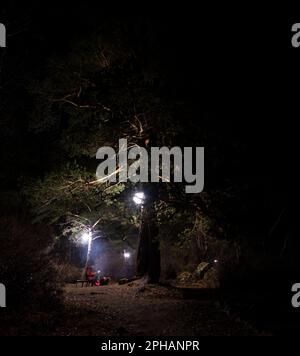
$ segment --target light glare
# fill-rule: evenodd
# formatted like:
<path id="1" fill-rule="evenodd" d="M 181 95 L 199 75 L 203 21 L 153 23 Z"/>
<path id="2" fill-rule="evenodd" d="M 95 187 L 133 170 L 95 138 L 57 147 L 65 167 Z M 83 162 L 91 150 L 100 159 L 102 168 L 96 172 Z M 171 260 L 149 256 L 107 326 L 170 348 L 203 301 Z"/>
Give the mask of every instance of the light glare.
<path id="1" fill-rule="evenodd" d="M 145 194 L 142 192 L 137 192 L 133 197 L 133 201 L 138 205 L 142 205 L 144 201 L 145 197 Z"/>
<path id="2" fill-rule="evenodd" d="M 87 242 L 88 244 L 91 238 L 91 232 L 86 232 L 82 234 L 81 239 L 82 243 L 86 244 Z"/>
<path id="3" fill-rule="evenodd" d="M 130 257 L 130 253 L 125 251 L 124 251 L 123 255 L 125 259 L 129 259 Z"/>

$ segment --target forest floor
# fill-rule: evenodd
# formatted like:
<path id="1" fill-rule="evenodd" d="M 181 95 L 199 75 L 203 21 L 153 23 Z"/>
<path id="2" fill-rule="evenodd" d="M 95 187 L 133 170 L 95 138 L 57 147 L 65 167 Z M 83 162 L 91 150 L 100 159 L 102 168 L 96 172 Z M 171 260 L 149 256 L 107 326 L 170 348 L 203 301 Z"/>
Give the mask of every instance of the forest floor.
<path id="1" fill-rule="evenodd" d="M 63 311 L 47 319 L 45 326 L 41 319 L 38 328 L 31 329 L 28 324 L 27 334 L 53 335 L 63 335 L 128 336 L 195 336 L 218 335 L 259 335 L 260 333 L 245 323 L 229 315 L 221 309 L 213 299 L 211 294 L 204 291 L 196 294 L 190 291 L 161 286 L 144 284 L 138 280 L 129 284 L 123 285 L 114 284 L 98 287 L 85 287 L 69 285 L 65 289 L 65 307 Z"/>
<path id="2" fill-rule="evenodd" d="M 7 308 L 0 308 L 0 335 L 25 335 L 90 336 L 236 336 L 269 335 L 299 335 L 300 328 L 299 313 L 286 313 L 286 308 L 281 311 L 274 298 L 273 304 L 270 294 L 266 296 L 256 293 L 252 295 L 233 292 L 226 296 L 215 289 L 206 289 L 202 287 L 193 285 L 177 287 L 147 284 L 142 280 L 137 280 L 128 284 L 121 285 L 114 283 L 107 286 L 93 287 L 84 287 L 68 284 L 64 289 L 63 306 L 54 309 L 50 306 L 46 312 L 31 308 L 27 311 L 12 311 Z"/>
<path id="3" fill-rule="evenodd" d="M 0 326 L 0 335 L 32 335 L 83 336 L 87 335 L 100 336 L 217 336 L 267 335 L 260 332 L 238 318 L 223 310 L 215 297 L 214 290 L 179 288 L 145 284 L 141 279 L 125 285 L 111 284 L 107 286 L 93 287 L 86 287 L 67 285 L 64 291 L 64 307 L 57 311 L 47 312 L 32 312 L 29 317 L 16 316 Z"/>
<path id="4" fill-rule="evenodd" d="M 192 285 L 177 287 L 147 284 L 142 280 L 137 280 L 128 284 L 121 285 L 114 283 L 107 286 L 93 287 L 84 287 L 68 284 L 64 289 L 64 301 L 62 306 L 57 309 L 49 307 L 47 311 L 34 310 L 13 312 L 7 308 L 0 308 L 0 335 L 18 335 L 97 336 L 223 336 L 299 335 L 300 329 L 299 318 L 300 314 L 285 308 L 281 309 L 274 298 L 273 303 L 271 295 L 242 293 L 231 291 L 227 296 L 216 289 L 206 289 L 200 286 Z"/>

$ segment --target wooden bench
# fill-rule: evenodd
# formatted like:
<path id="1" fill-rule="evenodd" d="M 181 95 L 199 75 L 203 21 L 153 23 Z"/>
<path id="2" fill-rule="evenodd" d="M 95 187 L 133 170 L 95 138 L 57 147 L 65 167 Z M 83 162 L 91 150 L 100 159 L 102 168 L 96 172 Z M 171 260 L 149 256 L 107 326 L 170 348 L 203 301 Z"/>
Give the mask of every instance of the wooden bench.
<path id="1" fill-rule="evenodd" d="M 85 280 L 76 280 L 75 285 L 76 283 L 76 288 L 78 284 L 82 284 L 81 285 L 82 288 L 85 284 L 86 287 L 91 286 L 95 285 L 94 284 L 93 281 Z"/>

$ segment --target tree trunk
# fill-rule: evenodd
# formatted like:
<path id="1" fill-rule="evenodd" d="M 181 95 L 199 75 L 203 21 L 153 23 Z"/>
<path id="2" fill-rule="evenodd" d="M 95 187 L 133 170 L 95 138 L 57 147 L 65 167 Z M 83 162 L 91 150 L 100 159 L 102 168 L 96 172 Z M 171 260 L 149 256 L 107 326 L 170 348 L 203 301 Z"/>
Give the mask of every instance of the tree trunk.
<path id="1" fill-rule="evenodd" d="M 148 276 L 148 283 L 158 283 L 159 281 L 161 268 L 160 263 L 160 253 L 158 235 L 158 230 L 156 213 L 154 203 L 154 199 L 149 199 L 147 203 L 143 209 L 139 234 L 139 243 L 137 257 L 137 274 L 140 276 Z"/>

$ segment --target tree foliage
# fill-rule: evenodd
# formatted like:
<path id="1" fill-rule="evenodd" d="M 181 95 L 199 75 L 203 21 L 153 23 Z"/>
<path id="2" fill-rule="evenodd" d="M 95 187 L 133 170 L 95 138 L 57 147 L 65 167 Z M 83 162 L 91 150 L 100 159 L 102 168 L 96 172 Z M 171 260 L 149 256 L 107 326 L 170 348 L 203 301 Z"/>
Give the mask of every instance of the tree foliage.
<path id="1" fill-rule="evenodd" d="M 196 125 L 190 117 L 195 114 L 180 98 L 170 98 L 164 76 L 158 65 L 149 67 L 137 47 L 128 43 L 128 33 L 122 28 L 122 24 L 117 23 L 115 31 L 106 31 L 105 26 L 79 41 L 63 55 L 52 57 L 47 64 L 46 76 L 31 81 L 27 87 L 33 99 L 33 106 L 30 117 L 29 130 L 35 137 L 40 137 L 48 147 L 47 165 L 43 177 L 25 182 L 24 195 L 34 209 L 36 220 L 58 225 L 61 233 L 75 236 L 85 226 L 93 226 L 97 224 L 113 238 L 122 239 L 132 231 L 137 231 L 139 212 L 131 206 L 130 197 L 136 188 L 132 183 L 118 184 L 98 184 L 95 180 L 96 164 L 95 155 L 98 148 L 107 145 L 117 148 L 119 138 L 126 138 L 129 145 L 152 146 L 208 146 L 208 163 L 205 167 L 212 181 L 204 193 L 195 195 L 185 194 L 183 185 L 167 183 L 157 185 L 158 197 L 155 206 L 160 231 L 159 238 L 162 244 L 179 244 L 194 238 L 200 251 L 199 258 L 205 258 L 209 243 L 220 236 L 226 237 L 228 233 L 237 236 L 238 232 L 233 230 L 224 213 L 229 206 L 230 196 L 234 201 L 236 194 L 229 185 L 215 178 L 217 164 L 223 157 L 217 159 L 216 149 L 219 137 L 211 134 L 207 119 L 203 115 L 202 126 Z"/>

